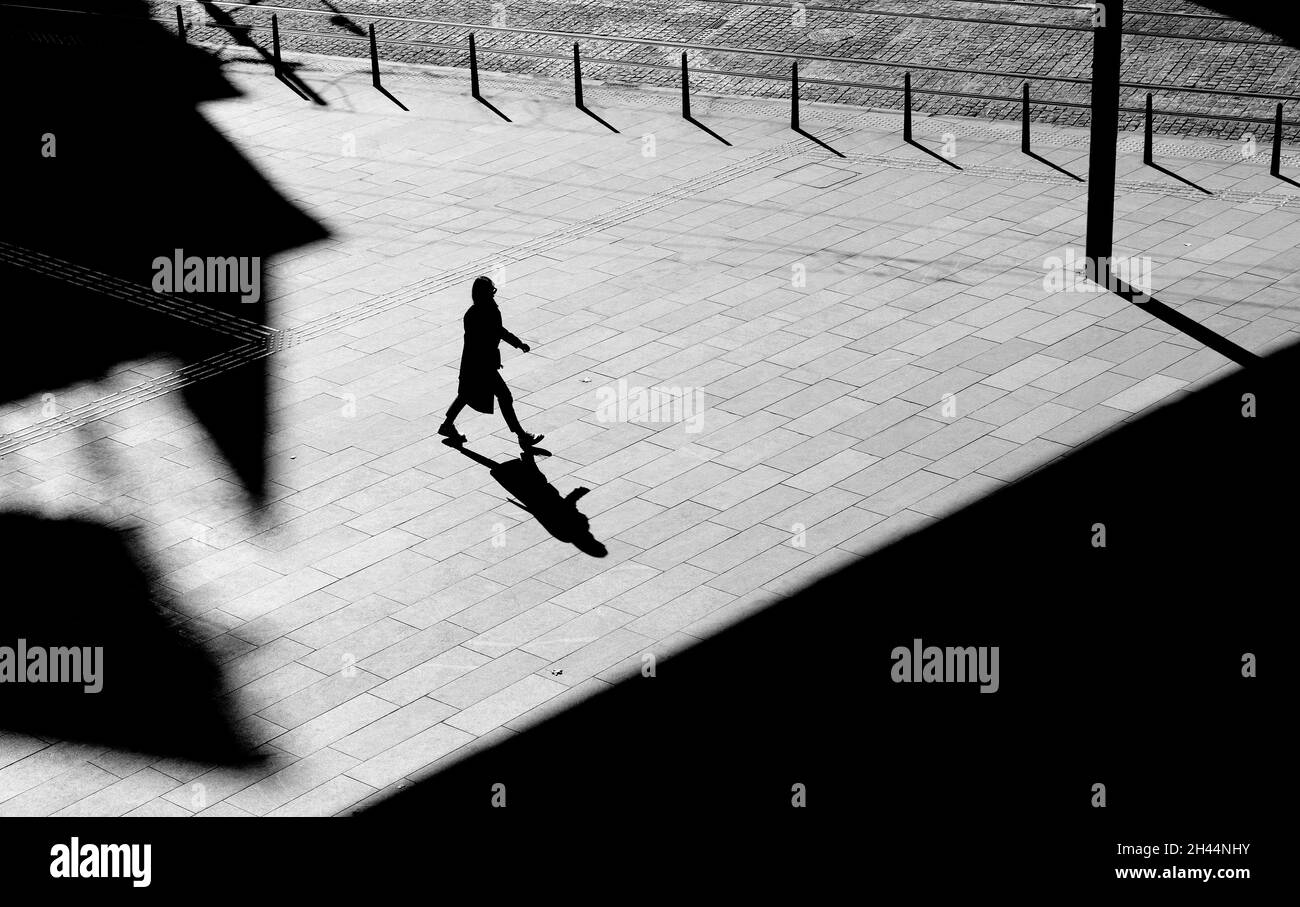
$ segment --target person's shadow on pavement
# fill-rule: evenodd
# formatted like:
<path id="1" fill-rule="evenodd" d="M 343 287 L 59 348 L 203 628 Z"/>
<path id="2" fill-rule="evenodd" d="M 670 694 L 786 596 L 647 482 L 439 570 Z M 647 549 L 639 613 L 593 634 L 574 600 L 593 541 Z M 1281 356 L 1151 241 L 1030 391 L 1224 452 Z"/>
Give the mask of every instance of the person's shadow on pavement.
<path id="1" fill-rule="evenodd" d="M 533 515 L 543 527 L 557 540 L 572 544 L 581 551 L 593 557 L 606 557 L 607 548 L 592 535 L 588 518 L 577 509 L 577 501 L 590 491 L 587 487 L 578 487 L 564 496 L 548 481 L 535 462 L 536 455 L 549 456 L 549 451 L 534 447 L 525 449 L 519 458 L 498 463 L 487 457 L 467 449 L 462 443 L 449 440 L 443 442 L 475 461 L 489 467 L 492 476 L 512 497 L 510 501 Z"/>

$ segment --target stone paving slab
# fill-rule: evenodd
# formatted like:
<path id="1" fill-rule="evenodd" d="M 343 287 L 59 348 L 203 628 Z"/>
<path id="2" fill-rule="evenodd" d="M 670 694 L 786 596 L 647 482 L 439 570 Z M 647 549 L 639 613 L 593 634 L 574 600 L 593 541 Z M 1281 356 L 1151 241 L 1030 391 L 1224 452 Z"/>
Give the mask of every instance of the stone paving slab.
<path id="1" fill-rule="evenodd" d="M 622 131 L 617 136 L 528 81 L 493 80 L 491 98 L 514 122 L 500 120 L 443 73 L 394 74 L 386 84 L 410 112 L 371 89 L 366 75 L 302 67 L 329 106 L 307 106 L 256 66 L 230 67 L 248 96 L 205 109 L 285 193 L 329 224 L 333 238 L 274 261 L 273 502 L 261 515 L 244 512 L 230 471 L 171 392 L 138 390 L 169 375 L 169 362 L 132 363 L 102 383 L 55 394 L 88 408 L 77 430 L 53 430 L 38 398 L 6 409 L 0 475 L 7 501 L 140 526 L 186 624 L 221 663 L 227 703 L 269 761 L 253 770 L 216 767 L 0 732 L 0 813 L 23 815 L 342 815 L 637 672 L 646 653 L 664 659 L 806 583 L 1028 473 L 1237 365 L 1112 294 L 1044 288 L 1045 261 L 1082 245 L 1085 185 L 1020 154 L 1016 139 L 968 129 L 957 139 L 956 169 L 905 144 L 877 115 L 810 106 L 806 126 L 845 155 L 841 158 L 786 129 L 778 106 L 699 97 L 695 113 L 730 146 L 677 117 L 668 98 L 616 104 L 593 90 L 588 103 Z M 1150 257 L 1157 298 L 1256 355 L 1295 341 L 1300 322 L 1296 195 L 1257 163 L 1188 155 L 1209 195 L 1153 171 L 1121 152 L 1116 253 Z M 609 554 L 599 560 L 557 540 L 515 504 L 483 465 L 441 444 L 435 430 L 454 391 L 469 281 L 482 272 L 497 279 L 505 321 L 534 351 L 502 354 L 523 424 L 548 435 L 537 465 L 560 493 L 590 487 L 579 506 Z M 622 381 L 627 388 L 678 388 L 681 410 L 658 422 L 600 408 Z M 518 452 L 497 414 L 461 419 L 473 450 L 500 463 Z M 1086 149 L 1062 140 L 1047 152 L 1059 166 L 1085 177 Z M 927 120 L 917 139 L 938 150 L 949 124 Z M 219 189 L 219 178 L 194 174 L 194 185 Z"/>

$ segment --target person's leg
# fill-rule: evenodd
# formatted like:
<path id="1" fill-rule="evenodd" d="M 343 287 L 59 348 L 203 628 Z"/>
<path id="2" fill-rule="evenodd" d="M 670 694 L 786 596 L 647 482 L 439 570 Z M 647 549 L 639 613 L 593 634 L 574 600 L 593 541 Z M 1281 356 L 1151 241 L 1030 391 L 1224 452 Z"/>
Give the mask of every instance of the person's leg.
<path id="1" fill-rule="evenodd" d="M 519 421 L 513 407 L 513 397 L 503 379 L 498 374 L 496 384 L 495 393 L 502 415 L 508 427 L 519 437 L 522 446 L 537 443 L 543 436 L 533 436 L 525 431 Z"/>
<path id="2" fill-rule="evenodd" d="M 462 396 L 458 395 L 449 408 L 444 420 L 444 424 L 454 424 L 455 420 L 466 405 L 466 401 Z"/>
<path id="3" fill-rule="evenodd" d="M 464 398 L 458 394 L 451 405 L 439 430 L 444 434 L 451 435 L 457 434 L 454 427 L 454 421 L 466 405 Z"/>
<path id="4" fill-rule="evenodd" d="M 518 435 L 522 435 L 526 433 L 519 422 L 513 406 L 513 398 L 504 381 L 500 381 L 496 393 L 502 416 L 506 423 L 508 428 Z"/>

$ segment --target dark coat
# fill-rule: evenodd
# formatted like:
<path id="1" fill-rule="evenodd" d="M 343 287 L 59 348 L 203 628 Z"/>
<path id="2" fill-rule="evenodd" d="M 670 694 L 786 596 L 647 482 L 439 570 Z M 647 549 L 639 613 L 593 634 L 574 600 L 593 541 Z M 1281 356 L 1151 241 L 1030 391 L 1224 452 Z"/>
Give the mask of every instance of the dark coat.
<path id="1" fill-rule="evenodd" d="M 502 366 L 498 345 L 502 339 L 516 347 L 522 347 L 521 341 L 503 327 L 500 311 L 494 302 L 480 301 L 474 303 L 464 315 L 464 345 L 460 368 L 458 394 L 473 410 L 489 414 L 494 412 L 494 398 L 504 391 L 504 383 L 497 372 Z"/>

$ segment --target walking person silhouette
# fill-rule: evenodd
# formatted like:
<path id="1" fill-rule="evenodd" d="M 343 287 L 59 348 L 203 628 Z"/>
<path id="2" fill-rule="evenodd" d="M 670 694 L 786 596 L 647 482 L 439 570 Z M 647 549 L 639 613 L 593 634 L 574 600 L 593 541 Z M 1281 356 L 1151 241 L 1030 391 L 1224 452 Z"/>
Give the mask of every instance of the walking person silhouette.
<path id="1" fill-rule="evenodd" d="M 527 449 L 542 440 L 543 435 L 532 436 L 521 427 L 513 407 L 513 398 L 499 370 L 502 366 L 498 345 L 501 339 L 526 353 L 532 348 L 504 328 L 500 311 L 495 302 L 496 287 L 489 278 L 480 275 L 472 284 L 472 304 L 464 317 L 464 344 L 459 376 L 458 392 L 437 432 L 456 444 L 468 440 L 455 429 L 454 421 L 466 405 L 477 411 L 489 414 L 494 411 L 494 400 L 499 401 L 502 415 L 507 425 L 518 437 L 521 447 Z"/>

